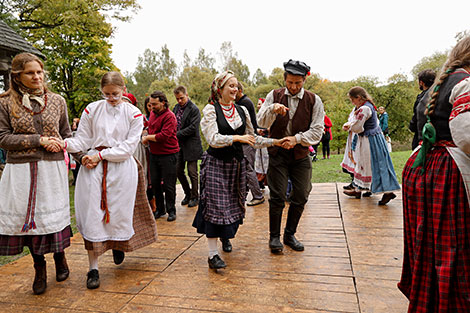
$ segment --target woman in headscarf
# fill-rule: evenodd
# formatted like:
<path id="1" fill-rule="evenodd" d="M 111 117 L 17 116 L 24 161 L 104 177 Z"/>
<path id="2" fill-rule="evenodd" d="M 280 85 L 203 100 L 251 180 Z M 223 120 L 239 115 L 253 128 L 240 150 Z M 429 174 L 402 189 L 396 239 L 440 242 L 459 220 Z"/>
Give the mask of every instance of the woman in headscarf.
<path id="1" fill-rule="evenodd" d="M 209 145 L 208 150 L 203 155 L 200 170 L 200 186 L 201 190 L 199 206 L 193 224 L 198 233 L 205 234 L 208 240 L 209 254 L 208 263 L 210 268 L 217 269 L 226 267 L 225 263 L 218 254 L 217 238 L 221 239 L 224 252 L 230 252 L 232 247 L 229 239 L 234 238 L 239 226 L 242 222 L 245 215 L 246 187 L 246 160 L 243 154 L 242 144 L 249 144 L 257 148 L 276 145 L 281 146 L 282 139 L 272 139 L 255 135 L 247 109 L 241 106 L 236 105 L 235 101 L 238 89 L 238 82 L 232 71 L 226 71 L 216 75 L 212 84 L 210 102 L 203 110 L 203 117 L 201 121 L 201 129 Z"/>
<path id="2" fill-rule="evenodd" d="M 66 102 L 63 97 L 48 91 L 45 81 L 44 67 L 42 61 L 33 54 L 23 53 L 13 57 L 10 86 L 7 92 L 0 95 L 0 147 L 7 151 L 7 163 L 0 182 L 0 255 L 12 255 L 21 253 L 25 245 L 29 248 L 34 262 L 35 278 L 32 288 L 35 295 L 45 293 L 47 285 L 46 262 L 43 254 L 54 253 L 57 281 L 63 281 L 70 275 L 65 256 L 64 249 L 69 246 L 71 236 L 68 179 L 64 153 L 56 139 L 71 137 L 71 130 L 68 122 Z"/>

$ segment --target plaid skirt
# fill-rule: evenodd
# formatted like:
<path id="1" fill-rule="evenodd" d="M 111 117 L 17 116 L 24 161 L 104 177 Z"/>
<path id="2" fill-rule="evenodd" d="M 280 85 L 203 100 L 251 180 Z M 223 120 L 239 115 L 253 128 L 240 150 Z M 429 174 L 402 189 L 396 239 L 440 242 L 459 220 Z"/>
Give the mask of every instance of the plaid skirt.
<path id="1" fill-rule="evenodd" d="M 0 255 L 14 255 L 22 253 L 25 246 L 29 248 L 30 252 L 35 254 L 42 255 L 49 253 L 63 252 L 65 248 L 70 247 L 70 239 L 73 235 L 70 225 L 67 226 L 61 231 L 54 233 L 42 235 L 0 235 Z"/>
<path id="2" fill-rule="evenodd" d="M 234 234 L 242 222 L 245 215 L 245 204 L 247 192 L 246 165 L 247 160 L 243 159 L 240 163 L 235 160 L 229 162 L 225 162 L 214 157 L 204 152 L 202 159 L 200 170 L 200 198 L 198 210 L 192 226 L 198 229 L 198 233 L 204 233 L 210 237 L 233 238 Z M 212 228 L 216 233 L 210 232 L 212 235 L 207 232 Z M 228 229 L 228 233 L 224 232 Z M 223 227 L 227 228 L 225 231 Z"/>
<path id="3" fill-rule="evenodd" d="M 142 166 L 139 161 L 136 160 L 138 168 L 138 183 L 135 203 L 133 215 L 133 226 L 135 234 L 128 241 L 120 241 L 110 240 L 102 242 L 92 242 L 84 239 L 86 250 L 93 250 L 94 254 L 99 256 L 108 250 L 113 249 L 126 252 L 130 252 L 151 244 L 157 240 L 157 232 L 155 220 L 148 201 L 146 193 L 147 186 L 145 180 L 145 174 Z"/>
<path id="4" fill-rule="evenodd" d="M 403 205 L 404 227 L 404 256 L 401 281 L 398 283 L 398 287 L 410 301 L 408 312 L 470 312 L 470 210 L 465 187 L 460 171 L 445 147 L 434 147 L 426 156 L 425 174 L 420 174 L 421 167 L 411 169 L 418 152 L 414 153 L 407 162 L 403 171 Z"/>

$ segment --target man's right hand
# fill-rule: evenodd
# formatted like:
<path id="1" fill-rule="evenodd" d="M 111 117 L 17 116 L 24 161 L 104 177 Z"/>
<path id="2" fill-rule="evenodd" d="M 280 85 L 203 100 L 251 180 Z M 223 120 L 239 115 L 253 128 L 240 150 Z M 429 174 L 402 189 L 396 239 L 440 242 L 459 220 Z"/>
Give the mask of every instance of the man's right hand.
<path id="1" fill-rule="evenodd" d="M 289 110 L 289 108 L 279 103 L 274 103 L 274 107 L 273 109 L 274 113 L 279 114 L 283 116 L 287 115 L 286 114 Z"/>

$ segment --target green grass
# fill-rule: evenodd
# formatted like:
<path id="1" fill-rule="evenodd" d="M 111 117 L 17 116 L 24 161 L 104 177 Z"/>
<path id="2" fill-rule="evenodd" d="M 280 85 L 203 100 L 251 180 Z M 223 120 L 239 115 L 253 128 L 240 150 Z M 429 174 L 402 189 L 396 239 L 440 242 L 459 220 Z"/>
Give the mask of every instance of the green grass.
<path id="1" fill-rule="evenodd" d="M 340 165 L 343 158 L 343 154 L 339 155 L 335 154 L 330 156 L 330 159 L 322 159 L 321 154 L 319 159 L 315 162 L 312 162 L 312 182 L 315 183 L 341 182 L 348 183 L 350 182 L 350 175 L 343 173 L 342 169 Z M 392 160 L 397 177 L 399 183 L 401 183 L 402 175 L 402 171 L 406 162 L 412 152 L 410 151 L 404 151 L 392 152 L 391 155 Z"/>

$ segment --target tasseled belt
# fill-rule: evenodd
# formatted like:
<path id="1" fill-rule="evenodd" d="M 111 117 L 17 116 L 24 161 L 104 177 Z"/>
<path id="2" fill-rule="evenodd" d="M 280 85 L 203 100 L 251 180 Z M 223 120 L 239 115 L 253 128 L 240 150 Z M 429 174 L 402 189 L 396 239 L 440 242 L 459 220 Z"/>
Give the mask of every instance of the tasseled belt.
<path id="1" fill-rule="evenodd" d="M 38 163 L 38 161 L 30 162 L 30 181 L 31 179 L 30 188 L 26 217 L 25 218 L 25 222 L 22 228 L 21 232 L 28 232 L 29 229 L 36 229 L 36 225 L 34 220 L 35 214 L 36 205 L 37 185 L 38 167 Z"/>
<path id="2" fill-rule="evenodd" d="M 100 207 L 105 213 L 103 220 L 105 224 L 108 224 L 110 220 L 110 216 L 108 208 L 107 199 L 107 192 L 106 185 L 107 185 L 106 181 L 108 165 L 108 161 L 103 159 L 102 161 L 103 171 L 102 185 L 101 198 L 101 203 Z M 100 152 L 108 147 L 104 146 L 100 146 L 95 148 L 95 150 L 100 151 Z"/>

